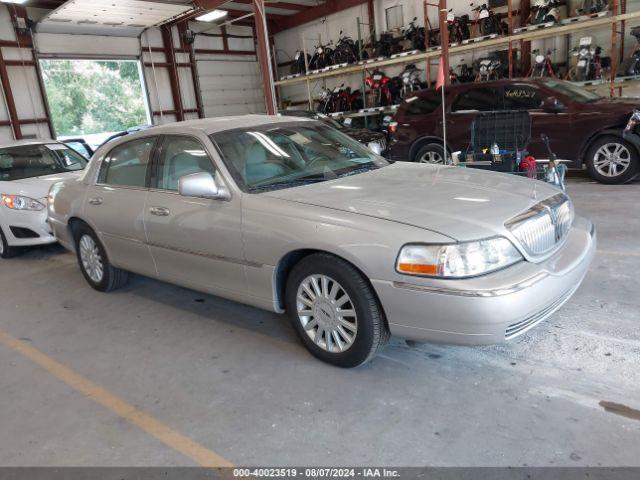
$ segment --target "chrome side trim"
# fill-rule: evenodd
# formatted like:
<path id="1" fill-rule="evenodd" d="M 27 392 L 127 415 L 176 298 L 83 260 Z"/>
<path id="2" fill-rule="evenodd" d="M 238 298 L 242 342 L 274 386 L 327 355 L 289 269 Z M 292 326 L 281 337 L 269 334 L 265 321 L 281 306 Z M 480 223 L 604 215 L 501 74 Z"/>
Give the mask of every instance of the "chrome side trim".
<path id="1" fill-rule="evenodd" d="M 477 290 L 458 289 L 443 287 L 427 286 L 404 283 L 405 282 L 391 282 L 394 287 L 398 288 L 431 293 L 470 297 L 495 297 L 513 294 L 530 287 L 547 277 L 547 273 L 541 272 L 521 282 L 510 287 L 499 289 Z"/>
<path id="2" fill-rule="evenodd" d="M 152 242 L 145 242 L 146 246 L 160 248 L 166 250 L 193 255 L 205 258 L 248 266 L 256 268 L 262 268 L 264 264 L 248 261 L 241 259 L 234 258 L 222 256 L 180 248 L 172 247 Z"/>

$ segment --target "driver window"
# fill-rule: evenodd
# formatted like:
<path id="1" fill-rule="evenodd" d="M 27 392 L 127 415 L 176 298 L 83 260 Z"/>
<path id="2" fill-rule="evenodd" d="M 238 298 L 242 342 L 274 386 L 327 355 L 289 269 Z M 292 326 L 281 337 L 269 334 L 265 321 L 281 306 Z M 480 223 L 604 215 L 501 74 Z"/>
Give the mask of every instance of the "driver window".
<path id="1" fill-rule="evenodd" d="M 211 160 L 205 149 L 199 141 L 191 137 L 171 136 L 166 136 L 163 142 L 158 166 L 157 181 L 157 188 L 172 191 L 178 191 L 180 178 L 192 174 L 206 172 L 215 175 L 215 169 Z"/>

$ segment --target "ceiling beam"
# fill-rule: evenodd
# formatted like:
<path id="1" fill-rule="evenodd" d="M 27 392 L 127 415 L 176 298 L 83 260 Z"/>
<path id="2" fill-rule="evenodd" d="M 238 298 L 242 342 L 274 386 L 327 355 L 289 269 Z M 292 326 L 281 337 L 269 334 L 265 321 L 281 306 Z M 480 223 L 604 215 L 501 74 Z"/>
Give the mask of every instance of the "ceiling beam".
<path id="1" fill-rule="evenodd" d="M 280 0 L 265 0 L 265 7 L 270 8 L 268 7 L 297 11 L 297 12 L 306 10 L 315 7 L 310 5 L 297 4 L 294 2 L 291 3 L 286 1 Z M 252 5 L 253 0 L 230 0 L 235 3 L 239 3 L 243 4 Z"/>
<path id="2" fill-rule="evenodd" d="M 325 3 L 289 16 L 280 17 L 274 21 L 276 25 L 276 29 L 270 33 L 275 33 L 323 18 L 329 15 L 366 3 L 369 0 L 326 0 Z"/>

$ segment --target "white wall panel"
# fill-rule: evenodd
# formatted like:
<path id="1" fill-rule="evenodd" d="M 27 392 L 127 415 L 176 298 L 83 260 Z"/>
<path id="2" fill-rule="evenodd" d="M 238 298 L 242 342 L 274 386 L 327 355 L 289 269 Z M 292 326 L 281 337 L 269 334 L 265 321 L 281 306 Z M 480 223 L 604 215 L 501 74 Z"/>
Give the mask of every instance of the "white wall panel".
<path id="1" fill-rule="evenodd" d="M 93 55 L 118 57 L 119 56 L 138 56 L 140 51 L 140 44 L 138 38 L 103 36 L 37 33 L 36 36 L 37 48 L 41 55 L 72 56 L 89 56 Z"/>
<path id="2" fill-rule="evenodd" d="M 258 61 L 253 57 L 249 57 L 249 60 L 241 61 L 219 60 L 210 60 L 198 59 L 197 66 L 204 112 L 206 117 L 254 113 L 265 113 L 265 108 L 261 76 Z"/>
<path id="3" fill-rule="evenodd" d="M 36 67 L 22 67 L 8 66 L 7 70 L 18 115 L 20 119 L 46 118 L 46 112 L 39 88 Z"/>

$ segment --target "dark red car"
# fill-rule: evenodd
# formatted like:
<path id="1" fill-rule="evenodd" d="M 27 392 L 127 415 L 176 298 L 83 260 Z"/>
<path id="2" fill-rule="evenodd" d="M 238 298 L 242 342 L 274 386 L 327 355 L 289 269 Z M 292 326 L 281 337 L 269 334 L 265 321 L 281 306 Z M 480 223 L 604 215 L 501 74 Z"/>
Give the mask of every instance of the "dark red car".
<path id="1" fill-rule="evenodd" d="M 502 110 L 529 110 L 532 118 L 532 133 L 528 151 L 538 159 L 548 158 L 548 152 L 540 137 L 541 132 L 547 134 L 550 139 L 552 149 L 559 159 L 568 160 L 568 167 L 580 168 L 585 164 L 592 178 L 603 183 L 615 184 L 630 181 L 638 174 L 640 158 L 640 126 L 624 133 L 626 125 L 640 102 L 629 99 L 606 99 L 569 82 L 550 78 L 544 79 L 501 80 L 489 82 L 460 84 L 446 87 L 445 103 L 447 124 L 447 145 L 449 152 L 464 150 L 469 146 L 471 124 L 478 112 Z M 391 136 L 388 157 L 393 160 L 436 163 L 443 161 L 443 135 L 441 91 L 423 90 L 402 102 L 390 129 Z"/>

